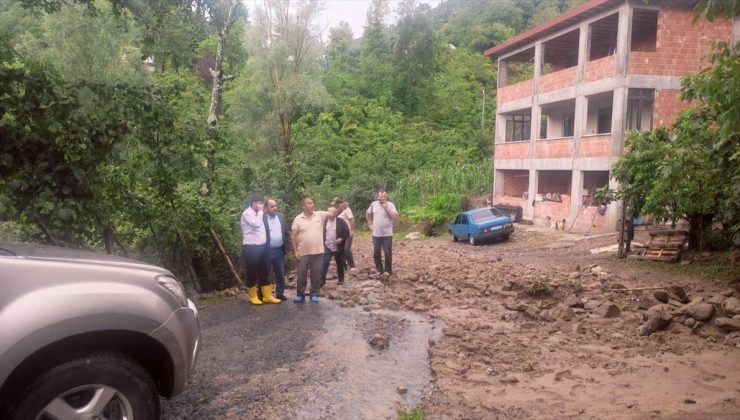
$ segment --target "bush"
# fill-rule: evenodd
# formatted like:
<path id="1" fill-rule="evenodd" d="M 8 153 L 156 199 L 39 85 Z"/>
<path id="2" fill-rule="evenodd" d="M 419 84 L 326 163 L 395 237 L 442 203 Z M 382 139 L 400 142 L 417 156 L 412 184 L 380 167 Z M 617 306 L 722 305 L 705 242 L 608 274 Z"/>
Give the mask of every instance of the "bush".
<path id="1" fill-rule="evenodd" d="M 422 233 L 426 235 L 443 232 L 446 229 L 441 229 L 448 223 L 461 208 L 461 195 L 450 193 L 439 193 L 430 197 L 426 206 L 422 207 L 416 206 L 411 207 L 404 212 L 406 216 L 414 227 Z"/>

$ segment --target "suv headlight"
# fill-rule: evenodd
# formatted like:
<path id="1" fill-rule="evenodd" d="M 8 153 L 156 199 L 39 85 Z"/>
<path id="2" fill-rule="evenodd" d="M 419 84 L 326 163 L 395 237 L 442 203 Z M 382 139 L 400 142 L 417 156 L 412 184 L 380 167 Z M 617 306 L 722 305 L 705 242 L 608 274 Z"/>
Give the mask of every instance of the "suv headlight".
<path id="1" fill-rule="evenodd" d="M 163 275 L 156 278 L 157 283 L 173 295 L 177 301 L 181 306 L 186 307 L 187 305 L 187 297 L 183 287 L 179 281 L 173 277 L 165 275 Z"/>

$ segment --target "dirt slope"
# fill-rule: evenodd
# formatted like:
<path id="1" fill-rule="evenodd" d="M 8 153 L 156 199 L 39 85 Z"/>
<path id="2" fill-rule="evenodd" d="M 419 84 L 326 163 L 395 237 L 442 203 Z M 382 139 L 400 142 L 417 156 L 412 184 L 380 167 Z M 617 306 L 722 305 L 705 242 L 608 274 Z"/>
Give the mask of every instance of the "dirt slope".
<path id="1" fill-rule="evenodd" d="M 355 239 L 355 257 L 361 270 L 338 290 L 331 280 L 323 292 L 345 306 L 363 306 L 366 310 L 409 309 L 444 322 L 444 337 L 431 343 L 429 352 L 434 380 L 431 391 L 424 401 L 426 415 L 437 418 L 740 418 L 740 336 L 731 330 L 740 322 L 737 312 L 738 283 L 728 279 L 714 281 L 628 263 L 608 253 L 591 254 L 589 250 L 614 244 L 615 236 L 587 237 L 558 233 L 547 229 L 519 228 L 509 241 L 476 247 L 443 239 L 400 240 L 394 241 L 394 274 L 389 278 L 377 275 L 372 268 L 371 243 L 368 237 Z"/>

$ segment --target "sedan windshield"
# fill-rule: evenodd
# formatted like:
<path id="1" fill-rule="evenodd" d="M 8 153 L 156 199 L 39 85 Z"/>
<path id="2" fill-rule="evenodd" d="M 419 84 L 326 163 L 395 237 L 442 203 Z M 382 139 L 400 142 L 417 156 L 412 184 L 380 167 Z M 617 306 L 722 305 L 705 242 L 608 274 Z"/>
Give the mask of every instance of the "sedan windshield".
<path id="1" fill-rule="evenodd" d="M 479 222 L 495 218 L 502 215 L 495 209 L 491 208 L 480 211 L 472 213 L 471 216 L 473 222 Z"/>

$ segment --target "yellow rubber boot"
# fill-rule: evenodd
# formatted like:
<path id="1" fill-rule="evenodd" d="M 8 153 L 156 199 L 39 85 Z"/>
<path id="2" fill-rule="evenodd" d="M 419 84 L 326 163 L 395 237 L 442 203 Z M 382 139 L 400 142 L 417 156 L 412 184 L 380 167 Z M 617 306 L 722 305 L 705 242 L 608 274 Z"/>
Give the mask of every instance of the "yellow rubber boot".
<path id="1" fill-rule="evenodd" d="M 271 285 L 266 285 L 261 287 L 263 298 L 263 303 L 267 303 L 279 304 L 283 302 L 279 299 L 278 299 L 273 296 L 273 286 Z"/>
<path id="2" fill-rule="evenodd" d="M 255 285 L 254 287 L 250 287 L 248 288 L 249 294 L 249 302 L 255 305 L 260 305 L 264 303 L 258 298 L 257 293 L 257 288 Z"/>

